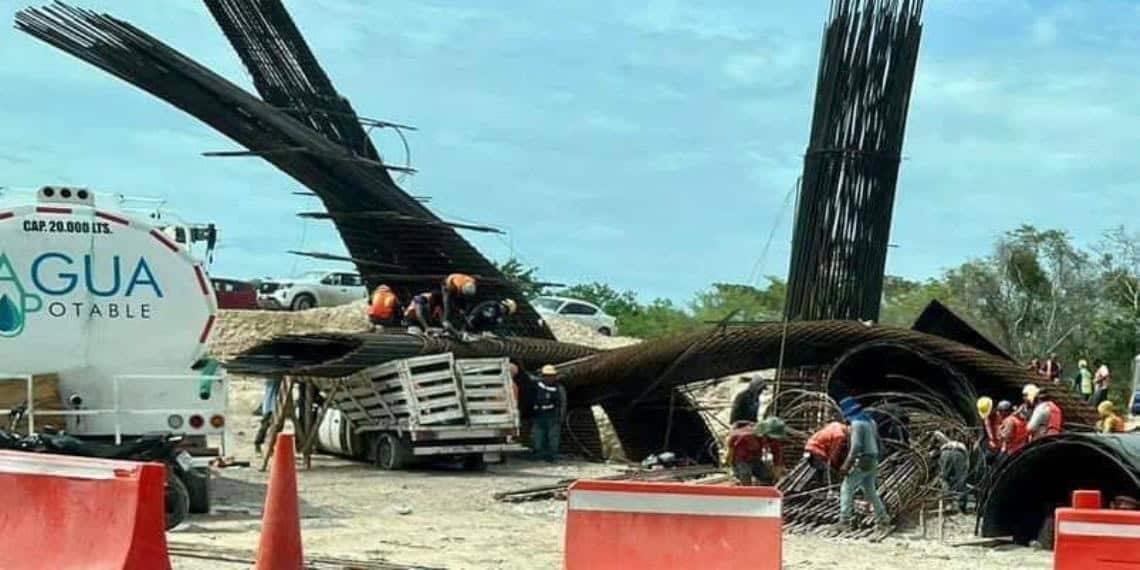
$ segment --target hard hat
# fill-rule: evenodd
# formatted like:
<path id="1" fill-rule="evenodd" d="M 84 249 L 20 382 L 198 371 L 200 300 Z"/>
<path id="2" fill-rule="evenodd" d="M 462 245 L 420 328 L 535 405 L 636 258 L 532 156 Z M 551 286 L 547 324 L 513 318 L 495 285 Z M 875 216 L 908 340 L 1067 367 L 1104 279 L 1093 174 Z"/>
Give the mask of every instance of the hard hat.
<path id="1" fill-rule="evenodd" d="M 1011 402 L 1007 400 L 1003 400 L 998 403 L 997 408 L 999 412 L 1007 413 L 1013 411 L 1013 406 Z"/>
<path id="2" fill-rule="evenodd" d="M 839 402 L 843 417 L 850 420 L 864 411 L 862 407 L 853 397 L 845 397 Z"/>
<path id="3" fill-rule="evenodd" d="M 985 417 L 989 416 L 992 410 L 993 402 L 991 398 L 983 396 L 977 400 L 976 406 L 980 416 Z"/>
<path id="4" fill-rule="evenodd" d="M 474 296 L 476 292 L 476 282 L 472 279 L 462 284 L 460 291 L 464 296 Z"/>
<path id="5" fill-rule="evenodd" d="M 517 310 L 517 303 L 512 299 L 508 298 L 503 300 L 503 305 L 507 308 L 508 314 L 514 314 Z"/>
<path id="6" fill-rule="evenodd" d="M 546 364 L 541 369 L 541 374 L 544 376 L 557 376 L 558 372 L 555 366 L 551 364 Z"/>
<path id="7" fill-rule="evenodd" d="M 777 417 L 769 417 L 761 421 L 758 426 L 756 431 L 758 435 L 765 436 L 775 439 L 785 439 L 787 436 L 787 429 L 784 421 Z"/>
<path id="8" fill-rule="evenodd" d="M 1084 359 L 1080 359 L 1078 363 L 1078 366 L 1082 368 L 1087 368 L 1088 366 L 1088 361 Z"/>
<path id="9" fill-rule="evenodd" d="M 1023 387 L 1022 394 L 1031 401 L 1035 401 L 1041 389 L 1034 384 L 1030 383 L 1031 384 L 1027 384 Z"/>
<path id="10" fill-rule="evenodd" d="M 1115 413 L 1114 405 L 1112 401 L 1105 400 L 1107 401 L 1101 402 L 1097 407 L 1098 414 L 1102 416 L 1107 416 L 1111 415 Z"/>
<path id="11" fill-rule="evenodd" d="M 378 292 L 379 291 L 389 291 L 391 290 L 389 286 L 385 284 L 382 284 L 377 287 Z"/>

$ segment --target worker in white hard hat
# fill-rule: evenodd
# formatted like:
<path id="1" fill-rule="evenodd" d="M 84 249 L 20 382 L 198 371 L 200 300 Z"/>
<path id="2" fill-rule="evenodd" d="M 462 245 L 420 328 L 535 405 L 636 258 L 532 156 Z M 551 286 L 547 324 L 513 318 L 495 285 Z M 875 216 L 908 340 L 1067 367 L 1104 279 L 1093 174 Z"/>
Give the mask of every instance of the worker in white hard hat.
<path id="1" fill-rule="evenodd" d="M 532 403 L 532 447 L 535 458 L 550 462 L 556 461 L 560 445 L 560 437 L 561 425 L 566 413 L 567 405 L 566 391 L 558 380 L 558 372 L 554 365 L 548 364 L 541 368 L 541 376 L 534 384 Z"/>
<path id="2" fill-rule="evenodd" d="M 1063 414 L 1061 408 L 1038 387 L 1034 384 L 1026 384 L 1023 389 L 1023 396 L 1028 409 L 1031 413 L 1027 427 L 1029 431 L 1031 441 L 1044 437 L 1061 433 L 1063 424 Z"/>
<path id="3" fill-rule="evenodd" d="M 516 313 L 519 305 L 512 299 L 508 298 L 501 300 L 489 300 L 476 305 L 467 318 L 467 331 L 475 334 L 488 333 L 498 333 L 502 330 L 508 318 Z"/>

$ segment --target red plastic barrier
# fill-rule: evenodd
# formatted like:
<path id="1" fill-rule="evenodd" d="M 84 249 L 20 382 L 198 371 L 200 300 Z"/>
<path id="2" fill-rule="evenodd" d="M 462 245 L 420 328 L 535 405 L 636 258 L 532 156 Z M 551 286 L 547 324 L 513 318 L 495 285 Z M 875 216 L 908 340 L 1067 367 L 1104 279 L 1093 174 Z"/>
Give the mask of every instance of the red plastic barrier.
<path id="1" fill-rule="evenodd" d="M 564 566 L 566 570 L 621 568 L 675 568 L 780 570 L 782 556 L 782 536 L 781 493 L 772 487 L 739 487 L 603 481 L 578 481 L 569 488 L 565 539 Z"/>
<path id="2" fill-rule="evenodd" d="M 1102 504 L 1100 491 L 1076 491 L 1073 495 L 1073 508 L 1057 508 L 1055 516 L 1055 539 L 1054 570 L 1109 570 L 1140 569 L 1140 511 L 1108 510 L 1100 508 Z"/>
<path id="3" fill-rule="evenodd" d="M 0 568 L 111 570 L 170 570 L 165 533 L 164 494 L 165 467 L 161 465 L 6 451 L 0 453 Z"/>

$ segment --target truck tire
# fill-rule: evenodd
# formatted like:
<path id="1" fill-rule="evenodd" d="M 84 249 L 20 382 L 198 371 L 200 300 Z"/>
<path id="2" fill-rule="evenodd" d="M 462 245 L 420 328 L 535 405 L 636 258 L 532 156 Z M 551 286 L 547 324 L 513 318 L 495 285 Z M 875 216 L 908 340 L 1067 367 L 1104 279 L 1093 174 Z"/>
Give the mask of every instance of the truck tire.
<path id="1" fill-rule="evenodd" d="M 303 293 L 295 297 L 291 305 L 291 309 L 294 311 L 303 311 L 316 307 L 316 300 L 311 294 Z"/>
<path id="2" fill-rule="evenodd" d="M 463 455 L 462 462 L 463 469 L 467 471 L 478 472 L 486 471 L 487 467 L 484 455 L 482 454 Z"/>
<path id="3" fill-rule="evenodd" d="M 598 331 L 601 335 L 606 336 L 612 336 L 612 330 L 608 327 L 601 327 Z"/>
<path id="4" fill-rule="evenodd" d="M 194 469 L 187 473 L 183 481 L 189 493 L 189 512 L 196 514 L 209 514 L 211 501 L 210 490 L 210 471 L 208 467 L 204 469 Z"/>
<path id="5" fill-rule="evenodd" d="M 385 433 L 379 435 L 376 440 L 375 461 L 377 467 L 382 470 L 399 470 L 404 469 L 411 465 L 414 457 L 409 444 L 395 434 Z"/>
<path id="6" fill-rule="evenodd" d="M 165 529 L 170 530 L 182 523 L 189 514 L 190 499 L 188 490 L 183 482 L 173 471 L 168 469 L 164 494 L 165 518 Z"/>

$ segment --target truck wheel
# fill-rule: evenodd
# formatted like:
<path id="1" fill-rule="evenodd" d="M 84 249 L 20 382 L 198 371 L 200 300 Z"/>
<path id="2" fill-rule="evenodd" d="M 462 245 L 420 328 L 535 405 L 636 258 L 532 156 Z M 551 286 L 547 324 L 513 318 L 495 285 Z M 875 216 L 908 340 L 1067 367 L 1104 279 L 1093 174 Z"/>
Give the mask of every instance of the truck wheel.
<path id="1" fill-rule="evenodd" d="M 316 304 L 315 298 L 311 295 L 307 294 L 299 294 L 294 300 L 291 307 L 293 311 L 302 311 L 314 308 Z"/>
<path id="2" fill-rule="evenodd" d="M 384 433 L 377 438 L 375 455 L 377 468 L 384 470 L 402 470 L 411 464 L 413 456 L 409 445 L 395 434 Z"/>
<path id="3" fill-rule="evenodd" d="M 196 514 L 208 514 L 210 510 L 211 497 L 210 496 L 210 471 L 208 467 L 205 469 L 194 469 L 187 473 L 183 481 L 189 493 L 189 512 Z"/>
<path id="4" fill-rule="evenodd" d="M 462 458 L 462 465 L 464 470 L 469 471 L 480 472 L 485 471 L 487 467 L 484 456 L 483 454 L 475 454 L 473 455 L 467 455 Z"/>
<path id="5" fill-rule="evenodd" d="M 610 328 L 606 327 L 601 327 L 598 331 L 601 335 L 606 336 L 612 336 L 612 331 Z"/>
<path id="6" fill-rule="evenodd" d="M 165 515 L 165 529 L 170 530 L 182 523 L 189 513 L 190 500 L 189 493 L 184 483 L 178 476 L 168 469 L 167 473 L 164 497 Z"/>

